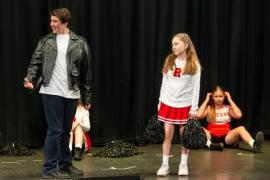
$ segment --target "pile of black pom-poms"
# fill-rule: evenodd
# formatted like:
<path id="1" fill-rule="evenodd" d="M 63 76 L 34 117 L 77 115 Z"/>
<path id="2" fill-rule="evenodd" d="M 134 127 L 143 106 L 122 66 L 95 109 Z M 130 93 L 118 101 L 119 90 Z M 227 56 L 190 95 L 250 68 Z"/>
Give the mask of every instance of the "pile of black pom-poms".
<path id="1" fill-rule="evenodd" d="M 31 156 L 37 154 L 34 151 L 30 150 L 26 147 L 15 145 L 17 144 L 12 143 L 12 144 L 7 145 L 3 147 L 0 147 L 0 155 L 3 156 Z"/>
<path id="2" fill-rule="evenodd" d="M 100 152 L 93 153 L 93 157 L 110 158 L 119 158 L 128 157 L 140 154 L 141 152 L 133 145 L 129 143 L 122 140 L 114 140 L 105 144 L 105 149 L 100 151 Z"/>

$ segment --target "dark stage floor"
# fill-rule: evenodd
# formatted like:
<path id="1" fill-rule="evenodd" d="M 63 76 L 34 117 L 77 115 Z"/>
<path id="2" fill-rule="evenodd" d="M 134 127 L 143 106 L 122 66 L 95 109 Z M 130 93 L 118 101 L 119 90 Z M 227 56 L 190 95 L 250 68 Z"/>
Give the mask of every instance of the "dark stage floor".
<path id="1" fill-rule="evenodd" d="M 222 152 L 214 151 L 210 151 L 206 149 L 196 150 L 192 150 L 190 153 L 188 162 L 189 166 L 189 176 L 183 177 L 178 177 L 177 174 L 180 156 L 179 153 L 180 144 L 173 144 L 170 161 L 170 175 L 165 177 L 157 177 L 156 174 L 157 170 L 161 164 L 161 145 L 150 145 L 143 147 L 139 147 L 143 154 L 127 158 L 119 158 L 115 159 L 105 158 L 95 158 L 88 154 L 84 156 L 82 161 L 75 161 L 74 165 L 79 168 L 83 169 L 85 173 L 82 179 L 115 179 L 119 180 L 123 179 L 128 180 L 138 179 L 155 180 L 185 180 L 189 179 L 224 180 L 236 180 L 240 179 L 255 180 L 269 179 L 270 173 L 270 141 L 265 141 L 263 146 L 262 153 L 255 154 L 247 149 L 250 147 L 240 142 L 240 149 L 226 149 Z M 27 179 L 41 179 L 42 155 L 42 150 L 35 150 L 37 155 L 29 157 L 6 157 L 0 156 L 0 180 Z M 93 147 L 92 152 L 100 151 L 102 148 Z M 74 179 L 80 179 L 75 177 Z"/>

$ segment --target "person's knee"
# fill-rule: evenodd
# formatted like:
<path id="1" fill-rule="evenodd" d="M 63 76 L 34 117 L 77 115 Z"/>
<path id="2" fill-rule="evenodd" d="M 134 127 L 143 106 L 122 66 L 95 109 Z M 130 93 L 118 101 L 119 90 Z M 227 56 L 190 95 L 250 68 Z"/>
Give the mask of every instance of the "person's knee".
<path id="1" fill-rule="evenodd" d="M 79 124 L 74 130 L 75 133 L 81 132 L 82 130 L 82 128 Z"/>
<path id="2" fill-rule="evenodd" d="M 163 140 L 167 141 L 171 141 L 173 137 L 173 134 L 169 133 L 166 133 L 165 135 L 165 139 Z"/>
<path id="3" fill-rule="evenodd" d="M 239 131 L 246 131 L 246 128 L 244 126 L 240 126 L 238 127 Z"/>
<path id="4" fill-rule="evenodd" d="M 80 126 L 82 125 L 79 125 L 76 127 L 78 131 L 83 131 L 82 127 Z"/>

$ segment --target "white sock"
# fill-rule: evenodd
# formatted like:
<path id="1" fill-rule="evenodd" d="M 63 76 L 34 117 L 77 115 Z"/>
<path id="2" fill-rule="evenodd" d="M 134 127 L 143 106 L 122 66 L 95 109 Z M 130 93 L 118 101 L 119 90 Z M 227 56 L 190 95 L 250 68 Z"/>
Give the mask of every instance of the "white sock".
<path id="1" fill-rule="evenodd" d="M 209 140 L 208 139 L 206 145 L 209 149 L 212 142 Z"/>
<path id="2" fill-rule="evenodd" d="M 256 140 L 252 139 L 247 143 L 249 144 L 252 149 L 253 147 L 255 141 Z"/>
<path id="3" fill-rule="evenodd" d="M 180 165 L 182 165 L 186 166 L 187 164 L 188 154 L 181 154 L 181 160 Z"/>
<path id="4" fill-rule="evenodd" d="M 169 155 L 163 155 L 163 160 L 162 164 L 164 164 L 168 165 L 169 163 Z"/>
<path id="5" fill-rule="evenodd" d="M 69 150 L 72 151 L 72 144 L 69 144 Z"/>
<path id="6" fill-rule="evenodd" d="M 82 149 L 82 145 L 80 144 L 76 144 L 75 147 L 80 148 Z"/>

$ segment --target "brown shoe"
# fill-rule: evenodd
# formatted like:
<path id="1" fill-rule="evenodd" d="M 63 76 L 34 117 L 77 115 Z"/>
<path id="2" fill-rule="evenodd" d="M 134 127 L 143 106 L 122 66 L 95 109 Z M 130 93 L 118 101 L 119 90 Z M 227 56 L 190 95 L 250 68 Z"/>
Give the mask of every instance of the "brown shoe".
<path id="1" fill-rule="evenodd" d="M 42 179 L 71 179 L 71 177 L 67 172 L 57 171 L 53 171 L 47 174 L 42 174 Z"/>
<path id="2" fill-rule="evenodd" d="M 66 167 L 63 169 L 61 170 L 64 171 L 65 171 L 72 175 L 83 175 L 83 171 L 71 165 L 71 166 Z"/>

